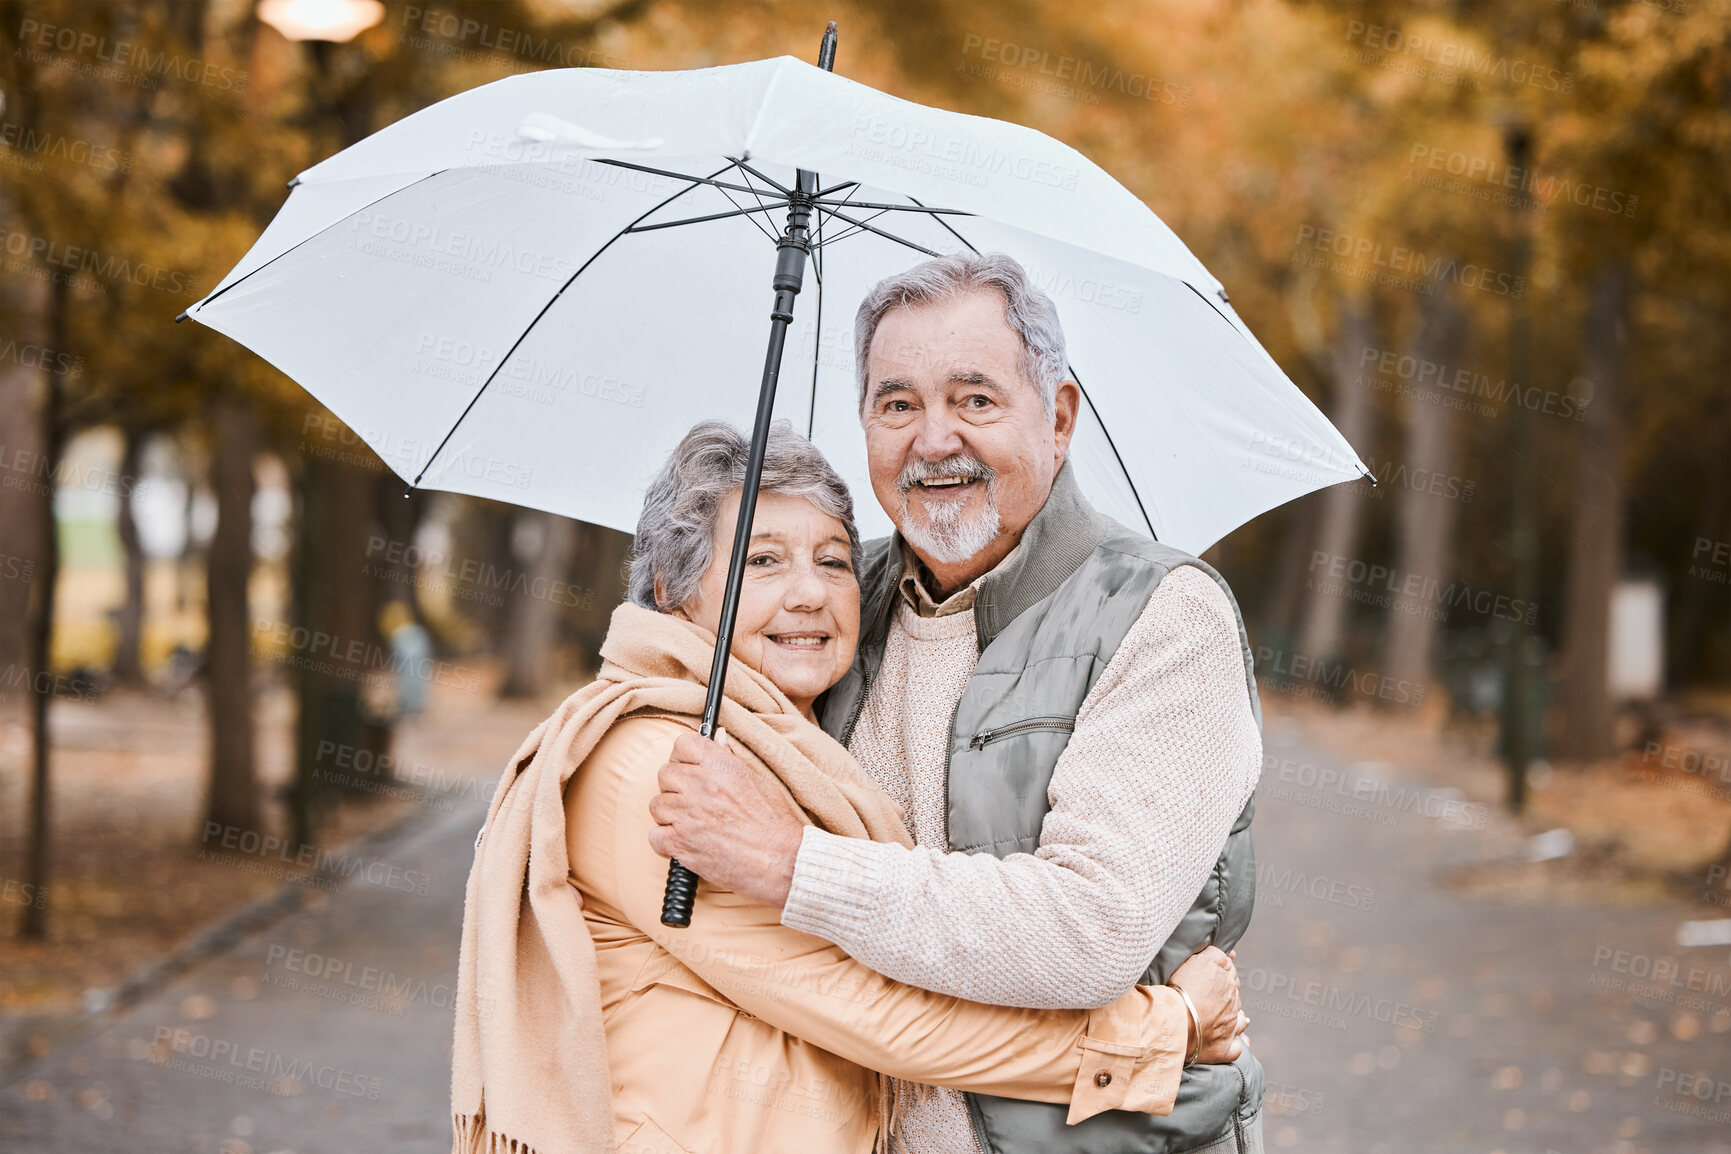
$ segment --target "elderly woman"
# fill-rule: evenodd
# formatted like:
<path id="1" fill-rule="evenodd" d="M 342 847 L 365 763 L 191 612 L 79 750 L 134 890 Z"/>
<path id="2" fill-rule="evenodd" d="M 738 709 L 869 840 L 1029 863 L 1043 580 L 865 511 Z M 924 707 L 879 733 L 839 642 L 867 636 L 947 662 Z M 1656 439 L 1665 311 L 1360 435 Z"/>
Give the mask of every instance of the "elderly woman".
<path id="1" fill-rule="evenodd" d="M 781 926 L 775 910 L 703 884 L 689 928 L 666 928 L 659 919 L 667 862 L 649 847 L 650 802 L 675 739 L 698 728 L 749 446 L 732 426 L 706 421 L 687 434 L 650 487 L 638 527 L 628 602 L 614 612 L 598 680 L 569 697 L 520 747 L 495 794 L 467 888 L 453 1070 L 455 1151 L 566 1154 L 590 1151 L 849 1154 L 888 1149 L 906 1081 L 1070 1105 L 1071 1122 L 1111 1109 L 1168 1113 L 1186 1060 L 1230 1061 L 1239 1053 L 1237 977 L 1219 951 L 1204 951 L 1177 972 L 1174 989 L 1138 987 L 1102 1010 L 1064 1012 L 988 1007 L 898 984 L 858 964 L 829 942 Z M 859 629 L 858 544 L 847 488 L 811 444 L 780 424 L 769 439 L 720 718 L 729 745 L 814 823 L 837 834 L 910 843 L 896 807 L 812 720 L 812 702 L 850 667 Z"/>

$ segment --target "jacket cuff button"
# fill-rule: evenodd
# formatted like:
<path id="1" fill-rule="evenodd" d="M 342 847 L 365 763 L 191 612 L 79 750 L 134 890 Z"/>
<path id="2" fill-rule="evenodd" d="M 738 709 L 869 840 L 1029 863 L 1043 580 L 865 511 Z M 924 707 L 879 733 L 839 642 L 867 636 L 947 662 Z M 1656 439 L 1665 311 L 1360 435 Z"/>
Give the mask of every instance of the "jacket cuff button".
<path id="1" fill-rule="evenodd" d="M 1113 1076 L 1108 1072 L 1101 1071 L 1095 1075 L 1094 1082 L 1097 1087 L 1104 1088 L 1110 1085 Z"/>

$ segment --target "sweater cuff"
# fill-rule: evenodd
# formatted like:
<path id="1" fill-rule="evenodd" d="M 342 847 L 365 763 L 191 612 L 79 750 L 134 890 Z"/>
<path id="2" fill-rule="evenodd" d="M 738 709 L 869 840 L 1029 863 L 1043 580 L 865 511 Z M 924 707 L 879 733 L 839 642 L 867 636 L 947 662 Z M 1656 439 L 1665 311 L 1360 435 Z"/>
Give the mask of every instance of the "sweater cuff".
<path id="1" fill-rule="evenodd" d="M 806 826 L 797 856 L 792 881 L 780 918 L 783 926 L 815 935 L 847 948 L 847 943 L 858 939 L 879 904 L 878 894 L 883 873 L 880 857 L 882 850 L 896 848 L 863 839 L 838 836 L 813 826 Z"/>

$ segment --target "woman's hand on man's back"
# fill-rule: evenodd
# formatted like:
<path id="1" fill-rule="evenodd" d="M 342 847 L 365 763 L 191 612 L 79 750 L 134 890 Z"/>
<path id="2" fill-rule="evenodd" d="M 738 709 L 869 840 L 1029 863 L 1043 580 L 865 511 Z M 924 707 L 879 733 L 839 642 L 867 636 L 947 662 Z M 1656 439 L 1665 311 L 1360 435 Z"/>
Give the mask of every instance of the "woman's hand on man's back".
<path id="1" fill-rule="evenodd" d="M 1210 945 L 1187 959 L 1172 975 L 1169 984 L 1180 988 L 1190 996 L 1201 1026 L 1202 1042 L 1198 1063 L 1228 1063 L 1236 1060 L 1243 1051 L 1243 1034 L 1249 1020 L 1242 1012 L 1238 977 L 1232 956 Z M 1195 1047 L 1194 1026 L 1190 1042 Z"/>

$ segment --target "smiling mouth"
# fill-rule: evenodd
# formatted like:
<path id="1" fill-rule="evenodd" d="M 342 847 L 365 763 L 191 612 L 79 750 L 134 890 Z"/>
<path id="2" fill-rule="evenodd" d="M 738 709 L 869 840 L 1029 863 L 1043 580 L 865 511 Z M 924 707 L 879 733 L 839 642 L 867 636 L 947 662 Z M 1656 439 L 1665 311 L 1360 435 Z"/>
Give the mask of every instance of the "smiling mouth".
<path id="1" fill-rule="evenodd" d="M 823 648 L 830 641 L 830 635 L 823 633 L 790 633 L 786 634 L 770 634 L 766 635 L 771 642 L 790 649 L 813 651 Z"/>
<path id="2" fill-rule="evenodd" d="M 956 475 L 952 476 L 935 477 L 914 482 L 914 487 L 936 492 L 952 492 L 963 490 L 977 482 L 978 478 L 970 475 Z"/>

